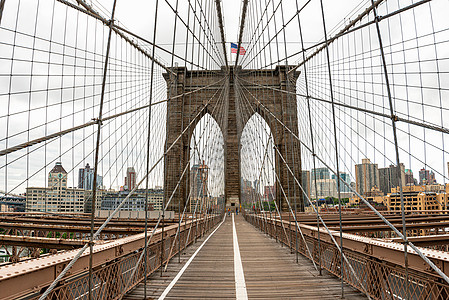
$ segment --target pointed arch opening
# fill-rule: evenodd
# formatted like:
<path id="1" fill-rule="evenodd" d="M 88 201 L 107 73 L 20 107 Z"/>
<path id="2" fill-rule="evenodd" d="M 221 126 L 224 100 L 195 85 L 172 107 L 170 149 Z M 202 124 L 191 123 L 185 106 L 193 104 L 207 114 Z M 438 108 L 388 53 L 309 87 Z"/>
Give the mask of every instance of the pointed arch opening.
<path id="1" fill-rule="evenodd" d="M 225 161 L 224 160 L 224 139 L 222 131 L 215 119 L 207 112 L 198 122 L 191 134 L 190 139 L 190 161 L 188 181 L 188 205 L 191 212 L 197 211 L 212 210 L 224 204 Z"/>
<path id="2" fill-rule="evenodd" d="M 274 209 L 274 203 L 276 200 L 276 180 L 275 175 L 276 165 L 275 160 L 274 141 L 270 126 L 260 114 L 256 113 L 249 118 L 242 131 L 239 150 L 240 160 L 241 187 L 240 196 L 242 206 L 246 208 L 256 208 L 266 210 L 270 210 Z"/>

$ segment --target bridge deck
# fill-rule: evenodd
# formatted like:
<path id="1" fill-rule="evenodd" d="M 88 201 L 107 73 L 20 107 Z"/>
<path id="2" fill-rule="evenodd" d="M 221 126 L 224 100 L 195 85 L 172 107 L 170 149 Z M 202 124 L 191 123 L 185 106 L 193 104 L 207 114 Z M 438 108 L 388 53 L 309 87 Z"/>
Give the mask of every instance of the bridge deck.
<path id="1" fill-rule="evenodd" d="M 309 260 L 300 256 L 298 265 L 295 261 L 295 257 L 288 249 L 281 246 L 248 223 L 240 216 L 235 216 L 235 223 L 247 294 L 249 299 L 335 299 L 341 296 L 340 282 L 337 278 L 325 273 L 320 277 Z M 234 273 L 234 259 L 232 218 L 228 218 L 204 245 L 176 283 L 167 294 L 166 299 L 205 299 L 218 298 L 227 299 L 236 298 L 236 287 Z M 177 264 L 177 257 L 169 265 L 168 270 L 161 279 L 159 272 L 151 277 L 147 289 L 149 299 L 158 299 L 188 259 L 203 242 L 204 238 L 188 249 L 186 254 L 182 258 L 181 264 Z M 345 286 L 345 299 L 367 299 L 362 294 L 349 286 Z M 124 298 L 129 300 L 143 299 L 143 285 L 140 285 Z"/>

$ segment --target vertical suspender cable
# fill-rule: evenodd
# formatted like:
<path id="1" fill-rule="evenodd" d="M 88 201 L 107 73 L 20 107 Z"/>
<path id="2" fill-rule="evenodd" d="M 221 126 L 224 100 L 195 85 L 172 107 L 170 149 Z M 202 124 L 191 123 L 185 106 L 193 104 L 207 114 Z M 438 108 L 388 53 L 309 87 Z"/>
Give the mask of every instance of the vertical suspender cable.
<path id="1" fill-rule="evenodd" d="M 322 276 L 321 251 L 320 226 L 318 211 L 318 191 L 317 187 L 316 166 L 316 158 L 314 140 L 314 135 L 312 119 L 310 103 L 309 92 L 308 80 L 307 73 L 305 52 L 304 43 L 302 32 L 302 28 L 301 26 L 299 14 L 298 15 L 298 23 L 301 42 L 302 54 L 303 62 L 304 60 L 303 67 L 304 77 L 306 93 L 307 106 L 309 121 L 311 145 L 313 165 L 314 172 L 313 173 L 314 178 L 313 179 L 315 191 L 316 205 L 317 227 L 318 252 L 319 275 Z M 296 0 L 296 5 L 298 10 L 298 4 Z"/>
<path id="2" fill-rule="evenodd" d="M 401 211 L 404 251 L 405 279 L 405 295 L 404 299 L 408 299 L 409 291 L 409 280 L 408 267 L 407 244 L 408 246 L 407 231 L 405 217 L 405 212 L 402 181 L 401 178 L 401 171 L 399 153 L 399 149 L 397 137 L 397 133 L 396 124 L 397 118 L 394 112 L 393 101 L 390 86 L 388 73 L 383 45 L 381 31 L 380 33 L 379 18 L 377 12 L 377 8 L 378 7 L 373 7 L 373 11 L 378 39 L 380 52 L 382 61 L 383 70 L 390 109 L 391 119 L 392 125 L 396 159 L 396 178 L 398 178 L 400 194 Z M 371 2 L 374 6 L 374 2 L 375 1 L 371 0 Z"/>
<path id="3" fill-rule="evenodd" d="M 105 91 L 106 80 L 110 50 L 112 31 L 117 0 L 114 0 L 113 7 L 109 24 L 109 29 L 107 46 L 105 58 L 104 69 L 103 74 L 101 95 L 100 102 L 99 112 L 97 120 L 97 132 L 95 154 L 93 188 L 91 204 L 91 217 L 89 246 L 90 250 L 89 257 L 89 287 L 88 296 L 89 300 L 93 299 L 92 298 L 93 284 L 93 260 L 94 226 L 95 211 L 96 205 L 97 181 L 98 171 L 99 153 L 101 133 L 102 119 L 103 108 Z"/>
<path id="4" fill-rule="evenodd" d="M 241 16 L 239 32 L 239 36 L 237 52 L 235 64 L 234 68 L 236 68 L 238 63 L 238 61 L 240 54 L 241 43 L 243 34 L 243 32 L 245 25 L 246 14 L 248 5 L 248 0 L 243 0 L 242 14 Z"/>
<path id="5" fill-rule="evenodd" d="M 148 195 L 149 183 L 149 177 L 147 174 L 146 180 L 145 203 L 145 230 L 144 262 L 144 297 L 146 300 L 147 294 L 147 285 L 148 263 L 148 201 L 149 193 Z M 146 173 L 148 174 L 149 170 L 150 160 L 150 155 L 151 125 L 152 117 L 151 119 L 152 109 L 153 86 L 154 78 L 154 58 L 151 62 L 150 77 L 150 90 L 149 97 L 148 120 L 147 145 L 147 160 Z M 155 8 L 154 27 L 153 34 L 152 57 L 155 58 L 155 43 L 157 28 L 157 22 L 158 0 L 156 0 Z M 165 203 L 163 198 L 162 210 L 164 209 Z M 162 232 L 164 227 L 163 218 L 162 220 Z M 161 243 L 163 243 L 163 231 L 162 234 L 162 239 Z M 161 262 L 161 270 L 162 268 L 162 260 Z M 173 76 L 170 73 L 169 76 Z"/>
<path id="6" fill-rule="evenodd" d="M 342 228 L 341 201 L 341 197 L 340 186 L 341 176 L 339 168 L 339 160 L 338 149 L 337 134 L 336 123 L 335 110 L 332 79 L 330 63 L 329 48 L 327 36 L 325 19 L 324 12 L 323 0 L 320 0 L 321 11 L 323 26 L 324 35 L 326 43 L 326 51 L 327 65 L 329 80 L 329 85 L 331 101 L 333 126 L 334 139 L 335 151 L 337 178 L 337 183 L 339 210 L 339 216 L 340 238 L 341 258 L 340 262 L 341 282 L 341 297 L 344 298 L 344 268 L 343 249 Z"/>

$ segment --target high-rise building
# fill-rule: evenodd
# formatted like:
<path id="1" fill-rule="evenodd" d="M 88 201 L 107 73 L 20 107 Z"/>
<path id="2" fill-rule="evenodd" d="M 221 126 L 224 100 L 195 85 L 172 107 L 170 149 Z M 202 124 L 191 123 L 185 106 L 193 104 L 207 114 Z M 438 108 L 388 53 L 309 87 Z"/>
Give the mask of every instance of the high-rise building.
<path id="1" fill-rule="evenodd" d="M 340 172 L 340 176 L 341 180 L 340 185 L 340 192 L 344 193 L 348 193 L 352 190 L 350 190 L 351 179 L 349 174 L 348 173 Z M 332 179 L 336 180 L 337 179 L 335 174 L 332 174 Z M 350 186 L 348 186 L 344 183 L 346 183 Z M 337 185 L 338 187 L 338 184 Z"/>
<path id="2" fill-rule="evenodd" d="M 318 179 L 316 180 L 323 179 L 330 179 L 330 172 L 328 168 L 322 167 L 324 168 L 318 168 L 312 169 L 311 174 L 311 180 L 313 180 Z M 316 175 L 316 179 L 315 177 Z"/>
<path id="3" fill-rule="evenodd" d="M 94 181 L 94 177 L 95 171 L 93 167 L 92 169 L 88 163 L 87 163 L 85 167 L 86 168 L 81 168 L 79 169 L 78 180 L 78 188 L 80 188 L 86 190 L 91 190 L 93 189 Z M 103 177 L 97 174 L 97 187 L 102 187 L 103 185 Z"/>
<path id="4" fill-rule="evenodd" d="M 208 173 L 209 169 L 203 160 L 202 164 L 197 164 L 193 165 L 190 171 L 190 207 L 191 211 L 198 210 L 202 209 L 197 205 L 206 205 L 206 198 L 208 195 L 208 183 L 207 185 L 208 177 Z M 248 180 L 248 186 L 251 187 L 252 183 Z"/>
<path id="5" fill-rule="evenodd" d="M 207 187 L 208 173 L 209 169 L 207 165 L 205 165 L 204 160 L 202 164 L 195 164 L 191 169 L 190 173 L 191 197 L 198 198 L 200 198 L 208 195 L 207 194 L 208 185 Z M 249 186 L 252 186 L 251 182 L 249 182 Z"/>
<path id="6" fill-rule="evenodd" d="M 75 188 L 67 188 L 67 173 L 60 162 L 57 162 L 53 168 L 49 173 L 48 178 L 48 187 L 26 187 L 26 210 L 31 212 L 35 211 L 58 212 L 83 212 L 84 208 L 84 201 L 85 197 L 84 190 Z"/>
<path id="7" fill-rule="evenodd" d="M 253 188 L 252 183 L 250 180 L 247 180 L 242 178 L 241 181 L 241 186 L 242 190 L 251 190 Z"/>
<path id="8" fill-rule="evenodd" d="M 422 168 L 419 172 L 419 185 L 424 185 L 428 183 L 429 177 L 429 170 Z"/>
<path id="9" fill-rule="evenodd" d="M 436 181 L 435 174 L 432 170 L 429 175 L 429 184 L 435 184 L 437 183 Z"/>
<path id="10" fill-rule="evenodd" d="M 124 190 L 126 190 L 130 191 L 134 189 L 136 185 L 136 173 L 134 167 L 129 167 L 128 166 L 126 175 L 125 180 Z"/>
<path id="11" fill-rule="evenodd" d="M 256 202 L 257 204 L 260 199 L 260 194 L 259 187 L 260 183 L 259 180 L 256 180 L 252 181 L 241 178 L 241 190 L 240 197 L 241 203 L 252 203 Z"/>
<path id="12" fill-rule="evenodd" d="M 408 186 L 414 185 L 416 184 L 416 180 L 413 175 L 413 173 L 411 169 L 406 169 L 405 172 L 405 185 Z"/>
<path id="13" fill-rule="evenodd" d="M 404 186 L 406 185 L 405 170 L 405 166 L 400 162 L 400 174 L 398 174 L 398 170 L 395 165 L 391 165 L 385 168 L 379 168 L 379 188 L 384 195 L 391 193 L 391 188 L 399 187 L 400 182 Z"/>
<path id="14" fill-rule="evenodd" d="M 435 173 L 432 171 L 427 170 L 423 168 L 419 171 L 419 185 L 436 184 Z"/>
<path id="15" fill-rule="evenodd" d="M 275 185 L 271 186 L 265 186 L 264 189 L 264 200 L 270 202 L 274 200 L 276 195 L 276 190 Z"/>
<path id="16" fill-rule="evenodd" d="M 359 194 L 363 195 L 371 191 L 373 187 L 379 187 L 379 176 L 378 165 L 371 163 L 369 159 L 365 158 L 366 159 L 362 159 L 362 164 L 355 165 L 356 183 L 356 189 Z"/>
<path id="17" fill-rule="evenodd" d="M 327 197 L 339 198 L 338 197 L 338 192 L 337 188 L 336 181 L 335 179 L 320 179 L 316 180 L 316 188 L 318 195 L 315 195 L 315 182 L 313 179 L 312 182 L 311 195 L 312 199 L 323 199 Z"/>

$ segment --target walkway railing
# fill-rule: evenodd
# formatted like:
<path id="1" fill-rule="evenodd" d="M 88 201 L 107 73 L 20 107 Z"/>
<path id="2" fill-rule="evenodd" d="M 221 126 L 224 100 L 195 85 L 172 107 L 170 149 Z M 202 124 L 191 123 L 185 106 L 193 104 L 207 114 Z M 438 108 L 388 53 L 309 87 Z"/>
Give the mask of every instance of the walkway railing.
<path id="1" fill-rule="evenodd" d="M 144 249 L 144 233 L 130 236 L 107 243 L 100 243 L 95 245 L 93 259 L 94 263 L 93 274 L 94 288 L 92 292 L 92 299 L 119 299 L 127 292 L 132 289 L 144 279 L 144 260 L 138 261 Z M 0 283 L 5 287 L 0 290 L 0 299 L 38 299 L 42 293 L 55 279 L 75 254 L 77 250 L 73 250 L 23 262 L 18 264 L 14 264 L 0 268 Z M 179 235 L 177 235 L 179 223 L 165 227 L 163 232 L 161 227 L 155 231 L 148 248 L 148 275 L 152 274 L 161 267 L 161 260 L 165 264 L 173 257 L 192 243 L 211 229 L 221 220 L 221 216 L 216 215 L 205 218 L 185 221 L 181 223 Z M 74 265 L 70 272 L 50 294 L 48 299 L 88 299 L 89 279 L 88 269 L 89 263 L 89 253 L 87 250 Z"/>
<path id="2" fill-rule="evenodd" d="M 343 268 L 343 280 L 350 285 L 365 293 L 367 292 L 372 299 L 405 299 L 406 290 L 405 280 L 406 276 L 403 264 L 403 246 L 399 243 L 392 242 L 387 239 L 376 239 L 343 233 L 343 251 L 356 274 L 354 276 L 346 262 Z M 244 214 L 246 220 L 259 229 L 284 245 L 319 264 L 318 254 L 321 254 L 321 267 L 341 279 L 341 263 L 339 251 L 325 230 L 321 229 L 321 236 L 320 247 L 317 239 L 318 231 L 316 227 L 303 224 L 299 224 L 309 249 L 313 249 L 311 258 L 303 241 L 298 235 L 293 222 L 283 221 L 271 217 L 266 221 L 262 215 L 252 214 Z M 409 299 L 449 299 L 449 286 L 441 277 L 434 273 L 426 263 L 413 251 L 409 250 Z M 438 250 L 421 248 L 419 249 L 446 274 L 449 274 L 449 254 Z M 331 230 L 334 239 L 339 241 L 339 232 Z"/>

